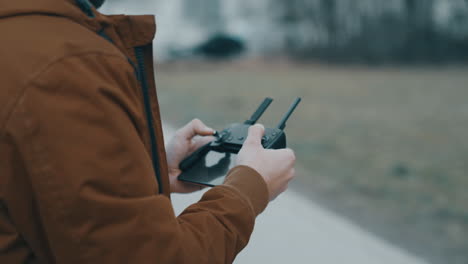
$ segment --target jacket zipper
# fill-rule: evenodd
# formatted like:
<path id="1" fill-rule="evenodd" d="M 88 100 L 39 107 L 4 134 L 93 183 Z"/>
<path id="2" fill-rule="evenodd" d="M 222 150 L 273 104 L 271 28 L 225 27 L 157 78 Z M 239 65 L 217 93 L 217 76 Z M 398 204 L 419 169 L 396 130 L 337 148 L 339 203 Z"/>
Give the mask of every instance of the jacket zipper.
<path id="1" fill-rule="evenodd" d="M 150 138 L 151 157 L 152 159 L 153 167 L 158 185 L 158 189 L 159 193 L 162 193 L 162 184 L 160 176 L 159 158 L 157 150 L 156 139 L 154 128 L 152 112 L 151 108 L 151 104 L 149 96 L 149 89 L 145 67 L 144 60 L 144 53 L 143 46 L 135 47 L 134 49 L 137 61 L 137 65 L 134 65 L 131 59 L 128 58 L 129 63 L 135 68 L 136 77 L 140 83 L 142 91 L 144 101 L 144 105 Z M 93 12 L 91 3 L 87 0 L 75 0 L 77 4 L 89 18 L 94 18 L 95 16 Z M 98 34 L 105 39 L 111 43 L 114 44 L 111 38 L 106 34 L 104 30 L 101 30 Z"/>
<path id="2" fill-rule="evenodd" d="M 162 184 L 160 176 L 159 158 L 158 156 L 155 132 L 150 98 L 149 93 L 149 87 L 146 72 L 144 60 L 144 52 L 143 47 L 135 47 L 135 54 L 137 61 L 137 68 L 136 66 L 137 74 L 137 78 L 139 81 L 141 86 L 143 97 L 145 111 L 150 138 L 150 144 L 153 167 L 156 177 L 158 184 L 158 189 L 159 193 L 162 193 Z"/>

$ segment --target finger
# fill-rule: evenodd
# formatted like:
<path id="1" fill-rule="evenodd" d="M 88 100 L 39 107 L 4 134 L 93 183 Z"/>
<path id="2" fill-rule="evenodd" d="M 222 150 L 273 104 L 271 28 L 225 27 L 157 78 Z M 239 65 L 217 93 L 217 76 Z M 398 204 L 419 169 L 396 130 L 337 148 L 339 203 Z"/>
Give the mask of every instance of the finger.
<path id="1" fill-rule="evenodd" d="M 289 188 L 289 184 L 285 184 L 281 189 L 281 193 L 283 193 Z"/>
<path id="2" fill-rule="evenodd" d="M 288 182 L 294 179 L 296 175 L 296 172 L 294 168 L 289 172 L 288 177 Z"/>
<path id="3" fill-rule="evenodd" d="M 201 121 L 198 119 L 194 119 L 178 131 L 183 138 L 188 139 L 190 139 L 197 135 L 204 136 L 206 136 L 213 135 L 215 131 L 207 126 Z"/>
<path id="4" fill-rule="evenodd" d="M 245 142 L 245 144 L 255 145 L 256 146 L 261 145 L 261 141 L 264 134 L 265 129 L 263 125 L 257 124 L 255 125 L 250 127 L 248 132 L 248 136 Z"/>
<path id="5" fill-rule="evenodd" d="M 274 150 L 281 155 L 283 155 L 286 161 L 287 161 L 291 164 L 294 164 L 296 160 L 296 157 L 294 151 L 291 149 L 287 148 L 287 149 Z"/>

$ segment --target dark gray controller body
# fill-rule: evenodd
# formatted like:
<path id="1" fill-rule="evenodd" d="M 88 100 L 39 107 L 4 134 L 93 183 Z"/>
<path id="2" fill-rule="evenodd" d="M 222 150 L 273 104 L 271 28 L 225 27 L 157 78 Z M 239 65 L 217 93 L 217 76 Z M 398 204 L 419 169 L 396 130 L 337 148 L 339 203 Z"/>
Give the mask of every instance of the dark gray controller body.
<path id="1" fill-rule="evenodd" d="M 248 135 L 248 131 L 251 125 L 241 124 L 234 124 L 220 132 L 220 136 L 223 140 L 219 147 L 219 150 L 224 150 L 231 153 L 237 154 L 242 147 Z M 266 128 L 265 133 L 262 139 L 262 144 L 265 149 L 281 149 L 286 148 L 286 137 L 285 132 L 281 130 L 276 128 Z M 213 141 L 213 149 L 217 150 L 217 143 Z"/>

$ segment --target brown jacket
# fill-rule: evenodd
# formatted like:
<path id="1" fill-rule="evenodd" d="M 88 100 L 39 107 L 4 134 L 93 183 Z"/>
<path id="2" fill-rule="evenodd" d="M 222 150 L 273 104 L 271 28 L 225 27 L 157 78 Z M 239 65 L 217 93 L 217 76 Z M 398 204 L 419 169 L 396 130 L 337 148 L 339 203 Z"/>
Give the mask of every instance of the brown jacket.
<path id="1" fill-rule="evenodd" d="M 254 226 L 254 219 L 267 205 L 268 195 L 265 183 L 255 171 L 246 167 L 238 167 L 232 170 L 225 185 L 210 189 L 201 200 L 176 218 L 171 204 L 166 160 L 153 72 L 151 43 L 155 32 L 153 16 L 104 16 L 93 9 L 83 10 L 72 0 L 0 0 L 0 263 L 230 263 L 247 243 Z"/>

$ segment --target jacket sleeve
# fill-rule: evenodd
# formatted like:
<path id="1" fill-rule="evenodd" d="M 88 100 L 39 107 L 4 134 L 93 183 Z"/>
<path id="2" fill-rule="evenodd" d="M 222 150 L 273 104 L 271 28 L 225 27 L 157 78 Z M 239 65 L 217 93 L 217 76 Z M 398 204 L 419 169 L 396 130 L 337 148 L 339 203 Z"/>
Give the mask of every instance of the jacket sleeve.
<path id="1" fill-rule="evenodd" d="M 157 194 L 157 185 L 148 152 L 139 133 L 145 126 L 138 85 L 133 75 L 133 70 L 124 58 L 114 55 L 90 53 L 59 60 L 40 73 L 30 84 L 19 101 L 12 116 L 15 140 L 27 167 L 33 192 L 36 209 L 41 217 L 39 221 L 57 263 L 231 263 L 248 241 L 254 225 L 255 218 L 267 205 L 268 195 L 265 183 L 255 170 L 245 167 L 238 167 L 232 170 L 225 185 L 210 189 L 201 200 L 176 218 L 169 197 Z"/>

